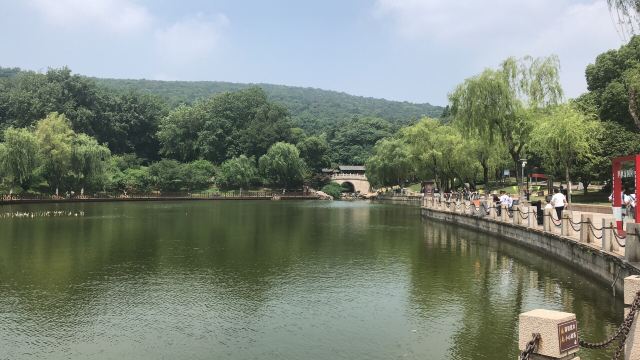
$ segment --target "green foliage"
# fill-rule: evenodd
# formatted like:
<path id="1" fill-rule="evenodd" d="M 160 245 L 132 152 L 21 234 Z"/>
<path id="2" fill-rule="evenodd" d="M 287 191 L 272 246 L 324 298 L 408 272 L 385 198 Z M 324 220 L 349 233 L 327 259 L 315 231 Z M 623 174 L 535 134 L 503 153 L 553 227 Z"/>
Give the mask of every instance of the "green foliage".
<path id="1" fill-rule="evenodd" d="M 545 168 L 565 172 L 566 182 L 570 184 L 570 171 L 579 161 L 589 159 L 594 155 L 597 144 L 594 140 L 594 134 L 602 133 L 602 128 L 600 123 L 578 111 L 572 105 L 560 105 L 553 108 L 539 119 L 532 134 L 531 149 L 542 156 Z"/>
<path id="2" fill-rule="evenodd" d="M 324 168 L 330 166 L 330 160 L 328 155 L 329 151 L 329 146 L 324 136 L 310 136 L 297 143 L 296 147 L 298 148 L 300 155 L 312 172 L 319 173 Z"/>
<path id="3" fill-rule="evenodd" d="M 341 122 L 350 120 L 354 117 L 379 117 L 399 126 L 413 123 L 424 116 L 439 117 L 444 108 L 428 104 L 417 104 L 354 96 L 339 92 L 316 89 L 264 84 L 257 85 L 268 95 L 269 100 L 284 105 L 292 115 L 293 123 L 311 134 L 318 134 L 329 131 Z M 172 108 L 184 103 L 190 104 L 195 102 L 199 99 L 207 98 L 220 93 L 244 90 L 256 85 L 216 82 L 201 82 L 101 79 L 95 79 L 100 85 L 120 91 L 135 91 L 158 95 L 165 99 Z"/>
<path id="4" fill-rule="evenodd" d="M 157 135 L 161 145 L 160 153 L 164 155 L 180 161 L 189 161 L 195 159 L 200 155 L 199 140 L 199 134 L 204 127 L 206 115 L 202 108 L 202 103 L 198 103 L 191 107 L 183 105 L 172 111 L 161 122 Z"/>
<path id="5" fill-rule="evenodd" d="M 56 194 L 58 194 L 58 190 L 65 185 L 64 180 L 71 170 L 72 142 L 75 135 L 71 128 L 71 124 L 65 115 L 61 115 L 57 113 L 51 113 L 44 119 L 37 122 L 35 132 L 39 145 L 40 153 L 43 163 L 43 175 L 51 187 L 56 189 Z"/>
<path id="6" fill-rule="evenodd" d="M 185 187 L 183 175 L 180 163 L 176 160 L 164 159 L 149 165 L 149 175 L 151 176 L 153 185 L 159 190 L 170 192 L 176 192 Z"/>
<path id="7" fill-rule="evenodd" d="M 265 155 L 261 156 L 259 160 L 259 170 L 265 180 L 271 185 L 284 188 L 289 188 L 302 185 L 306 166 L 303 160 L 300 158 L 298 149 L 294 145 L 282 142 L 278 142 L 271 146 Z"/>
<path id="8" fill-rule="evenodd" d="M 187 190 L 191 191 L 207 189 L 212 183 L 212 181 L 215 171 L 214 165 L 210 162 L 205 160 L 197 160 L 190 163 L 182 164 L 182 175 L 184 179 L 184 183 Z"/>
<path id="9" fill-rule="evenodd" d="M 117 190 L 125 193 L 138 194 L 144 194 L 150 192 L 153 180 L 147 167 L 140 167 L 138 168 L 129 168 L 122 171 L 117 171 L 111 175 L 113 175 L 111 181 L 110 190 Z"/>
<path id="10" fill-rule="evenodd" d="M 71 162 L 71 173 L 74 185 L 83 189 L 100 189 L 106 182 L 109 159 L 111 154 L 108 148 L 99 144 L 95 139 L 85 134 L 79 134 L 74 137 L 72 144 Z"/>
<path id="11" fill-rule="evenodd" d="M 341 185 L 335 182 L 330 182 L 330 183 L 324 186 L 321 190 L 323 192 L 333 197 L 333 198 L 337 200 L 341 198 L 341 195 L 344 189 Z"/>
<path id="12" fill-rule="evenodd" d="M 111 151 L 115 153 L 134 152 L 147 159 L 157 159 L 158 143 L 155 135 L 159 121 L 167 112 L 165 104 L 156 96 L 129 91 L 119 93 L 99 87 L 94 80 L 78 75 L 72 75 L 68 68 L 50 69 L 44 74 L 27 71 L 18 72 L 0 68 L 0 73 L 8 73 L 8 76 L 0 76 L 0 128 L 29 126 L 53 112 L 64 114 L 75 132 L 84 133 L 96 138 L 99 143 L 107 143 Z"/>
<path id="13" fill-rule="evenodd" d="M 636 0 L 607 0 L 610 11 L 616 15 L 619 25 L 626 31 L 632 34 L 637 32 L 640 28 L 638 22 L 640 18 L 640 3 Z"/>
<path id="14" fill-rule="evenodd" d="M 36 175 L 36 171 L 40 163 L 38 151 L 38 141 L 35 135 L 27 129 L 18 129 L 11 127 L 4 131 L 4 143 L 0 145 L 2 148 L 0 151 L 0 168 L 2 172 L 10 181 L 11 185 L 17 185 L 26 190 L 31 186 Z"/>
<path id="15" fill-rule="evenodd" d="M 331 157 L 333 162 L 343 164 L 364 164 L 371 153 L 373 147 L 377 141 L 393 134 L 393 130 L 390 123 L 380 118 L 364 117 L 356 117 L 342 123 L 334 129 L 330 143 L 332 150 Z"/>
<path id="16" fill-rule="evenodd" d="M 150 165 L 148 169 L 152 184 L 156 189 L 167 192 L 203 190 L 209 187 L 215 170 L 213 164 L 205 160 L 199 160 L 189 163 L 181 163 L 175 160 L 164 159 Z"/>
<path id="17" fill-rule="evenodd" d="M 535 59 L 528 57 L 518 60 L 510 58 L 504 61 L 498 70 L 486 70 L 481 74 L 466 80 L 450 94 L 451 110 L 455 123 L 461 128 L 467 129 L 478 135 L 484 144 L 495 144 L 498 140 L 504 145 L 516 167 L 530 138 L 533 127 L 533 119 L 541 108 L 559 103 L 562 99 L 562 91 L 559 81 L 559 62 L 556 56 Z"/>
<path id="18" fill-rule="evenodd" d="M 453 186 L 454 179 L 474 185 L 482 169 L 486 185 L 491 172 L 502 165 L 508 156 L 499 142 L 490 145 L 482 142 L 475 136 L 464 136 L 460 128 L 450 125 L 446 125 L 437 120 L 426 118 L 416 124 L 401 129 L 394 138 L 383 139 L 376 144 L 373 154 L 366 163 L 368 180 L 375 186 L 382 186 L 403 185 L 406 181 L 429 180 L 436 180 L 440 188 L 448 189 Z"/>
<path id="19" fill-rule="evenodd" d="M 366 171 L 367 177 L 371 184 L 375 186 L 386 186 L 402 184 L 410 177 L 415 169 L 411 160 L 408 146 L 404 139 L 382 139 L 374 146 L 374 155 L 369 158 L 366 163 Z"/>
<path id="20" fill-rule="evenodd" d="M 617 122 L 629 129 L 638 130 L 640 123 L 638 98 L 640 83 L 640 37 L 634 35 L 628 43 L 617 50 L 611 50 L 598 55 L 594 64 L 587 65 L 586 77 L 589 93 L 593 98 L 598 115 L 602 120 Z"/>
<path id="21" fill-rule="evenodd" d="M 611 179 L 611 159 L 617 157 L 640 153 L 640 134 L 628 130 L 620 124 L 612 122 L 600 122 L 601 128 L 600 132 L 592 134 L 591 140 L 593 148 L 593 152 L 591 156 L 580 159 L 571 169 L 571 176 L 583 183 L 586 192 L 587 186 L 594 181 L 605 181 Z"/>
<path id="22" fill-rule="evenodd" d="M 237 156 L 222 163 L 218 169 L 216 176 L 216 182 L 219 187 L 223 189 L 246 189 L 258 182 L 258 172 L 254 158 L 248 158 L 244 155 Z"/>
<path id="23" fill-rule="evenodd" d="M 189 161 L 199 158 L 204 158 L 217 163 L 238 155 L 257 156 L 264 154 L 271 145 L 278 141 L 288 141 L 291 136 L 291 126 L 286 109 L 281 106 L 268 101 L 265 93 L 260 88 L 251 88 L 233 93 L 222 93 L 204 101 L 200 101 L 191 106 L 182 106 L 172 112 L 162 120 L 158 134 L 161 144 L 161 153 L 181 161 Z"/>

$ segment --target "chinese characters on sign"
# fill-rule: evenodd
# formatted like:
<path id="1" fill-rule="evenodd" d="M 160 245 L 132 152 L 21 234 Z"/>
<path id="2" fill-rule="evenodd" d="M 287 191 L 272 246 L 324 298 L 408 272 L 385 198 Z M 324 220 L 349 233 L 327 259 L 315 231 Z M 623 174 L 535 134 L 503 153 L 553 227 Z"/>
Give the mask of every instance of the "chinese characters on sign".
<path id="1" fill-rule="evenodd" d="M 558 324 L 558 329 L 559 349 L 561 353 L 569 351 L 574 349 L 579 346 L 577 325 L 577 320 L 572 320 Z"/>

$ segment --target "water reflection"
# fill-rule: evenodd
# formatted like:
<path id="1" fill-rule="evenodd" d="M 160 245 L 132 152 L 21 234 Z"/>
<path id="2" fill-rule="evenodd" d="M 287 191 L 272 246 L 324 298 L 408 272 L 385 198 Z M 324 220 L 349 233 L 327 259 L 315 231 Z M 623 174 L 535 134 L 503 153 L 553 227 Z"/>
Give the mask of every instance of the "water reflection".
<path id="1" fill-rule="evenodd" d="M 225 359 L 397 359 L 499 359 L 516 357 L 517 317 L 520 312 L 539 307 L 576 312 L 581 325 L 590 337 L 600 339 L 622 315 L 621 301 L 612 301 L 604 286 L 589 281 L 572 270 L 521 248 L 477 233 L 434 222 L 421 222 L 416 208 L 354 202 L 199 202 L 50 205 L 46 208 L 83 210 L 86 216 L 77 218 L 0 219 L 0 359 L 114 359 L 118 358 Z M 604 355 L 594 352 L 583 359 L 605 359 Z"/>

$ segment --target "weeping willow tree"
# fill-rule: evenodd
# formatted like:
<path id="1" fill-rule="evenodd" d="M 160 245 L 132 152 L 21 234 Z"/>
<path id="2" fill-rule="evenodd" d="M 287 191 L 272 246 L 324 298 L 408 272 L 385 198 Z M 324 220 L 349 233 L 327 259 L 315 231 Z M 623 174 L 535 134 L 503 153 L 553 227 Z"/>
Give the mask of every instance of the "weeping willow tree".
<path id="1" fill-rule="evenodd" d="M 624 32 L 628 32 L 631 34 L 636 34 L 640 28 L 640 0 L 607 0 L 610 11 L 616 16 L 618 23 Z"/>
<path id="2" fill-rule="evenodd" d="M 568 187 L 569 202 L 571 202 L 571 182 L 570 171 L 582 160 L 592 158 L 598 145 L 594 138 L 596 134 L 602 133 L 603 129 L 599 121 L 592 117 L 584 114 L 571 105 L 564 104 L 554 107 L 539 119 L 532 134 L 531 147 L 542 157 L 545 168 L 552 169 L 564 174 Z"/>
<path id="3" fill-rule="evenodd" d="M 496 146 L 500 143 L 505 147 L 516 169 L 533 130 L 533 118 L 542 108 L 560 103 L 563 97 L 563 93 L 559 80 L 560 63 L 557 56 L 534 58 L 529 56 L 519 59 L 507 58 L 498 69 L 487 69 L 479 75 L 465 80 L 449 96 L 451 112 L 455 124 L 462 129 L 467 129 L 477 135 L 489 146 Z M 519 177 L 518 171 L 515 177 Z"/>

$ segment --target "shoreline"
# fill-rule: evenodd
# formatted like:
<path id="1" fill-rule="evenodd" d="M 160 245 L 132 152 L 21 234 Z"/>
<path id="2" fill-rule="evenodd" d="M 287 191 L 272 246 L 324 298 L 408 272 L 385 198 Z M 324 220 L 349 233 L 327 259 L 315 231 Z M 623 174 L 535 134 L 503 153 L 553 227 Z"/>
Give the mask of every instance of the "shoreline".
<path id="1" fill-rule="evenodd" d="M 0 200 L 0 206 L 12 205 L 43 204 L 87 203 L 112 202 L 139 202 L 146 201 L 150 202 L 171 201 L 214 201 L 237 200 L 245 201 L 250 200 L 259 200 L 263 201 L 268 200 L 319 200 L 318 196 L 296 195 L 289 196 L 276 195 L 278 199 L 274 199 L 274 196 L 209 196 L 205 197 L 189 196 L 164 196 L 142 197 L 103 198 L 91 198 L 47 199 L 4 199 Z"/>
<path id="2" fill-rule="evenodd" d="M 632 263 L 626 260 L 624 256 L 603 250 L 591 245 L 579 242 L 564 236 L 488 218 L 482 218 L 466 214 L 450 212 L 422 206 L 421 211 L 421 218 L 442 222 L 493 235 L 499 239 L 503 239 L 530 249 L 544 255 L 550 256 L 570 266 L 591 276 L 598 281 L 611 287 L 615 287 L 616 291 L 623 292 L 623 279 L 628 276 L 640 274 L 640 263 Z"/>

